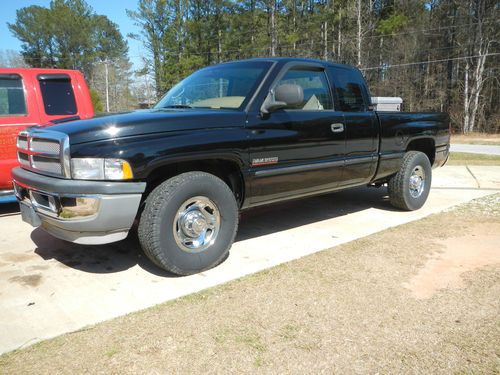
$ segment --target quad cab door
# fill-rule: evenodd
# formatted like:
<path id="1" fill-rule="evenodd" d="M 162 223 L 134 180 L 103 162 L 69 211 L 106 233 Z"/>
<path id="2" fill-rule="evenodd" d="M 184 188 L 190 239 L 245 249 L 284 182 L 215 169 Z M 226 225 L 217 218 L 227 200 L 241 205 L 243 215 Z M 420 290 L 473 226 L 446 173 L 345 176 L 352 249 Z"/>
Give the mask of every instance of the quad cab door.
<path id="1" fill-rule="evenodd" d="M 293 107 L 285 107 L 266 114 L 249 114 L 247 126 L 250 146 L 251 205 L 288 198 L 304 196 L 316 192 L 333 190 L 342 181 L 345 147 L 345 137 L 344 114 L 335 109 L 331 88 L 327 75 L 322 64 L 295 62 L 284 65 L 271 86 L 270 96 L 276 87 L 286 84 L 299 85 L 303 92 L 303 102 Z"/>

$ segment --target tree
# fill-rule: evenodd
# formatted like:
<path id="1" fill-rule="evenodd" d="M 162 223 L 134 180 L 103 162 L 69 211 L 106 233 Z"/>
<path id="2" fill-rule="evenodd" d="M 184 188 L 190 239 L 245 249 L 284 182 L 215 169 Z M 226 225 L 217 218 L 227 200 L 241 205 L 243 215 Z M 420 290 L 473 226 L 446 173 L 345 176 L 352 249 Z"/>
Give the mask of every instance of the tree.
<path id="1" fill-rule="evenodd" d="M 162 94 L 168 87 L 167 66 L 170 50 L 169 52 L 170 37 L 171 35 L 172 13 L 168 6 L 168 0 L 140 0 L 137 11 L 127 10 L 127 14 L 141 30 L 140 34 L 131 34 L 129 36 L 142 41 L 150 56 L 147 60 L 148 64 L 151 65 L 155 77 L 156 91 Z"/>
<path id="2" fill-rule="evenodd" d="M 22 55 L 27 63 L 33 67 L 64 68 L 81 70 L 99 95 L 101 99 L 106 98 L 105 92 L 111 87 L 104 85 L 105 76 L 101 74 L 101 67 L 104 62 L 113 64 L 113 76 L 119 78 L 125 83 L 116 84 L 113 89 L 122 91 L 113 98 L 115 110 L 124 110 L 128 104 L 122 104 L 122 99 L 131 96 L 128 90 L 130 65 L 127 54 L 128 47 L 116 24 L 112 22 L 105 16 L 96 14 L 90 6 L 83 0 L 53 0 L 48 8 L 37 6 L 31 6 L 19 9 L 16 14 L 16 21 L 12 24 L 8 24 L 9 29 L 22 43 Z"/>
<path id="3" fill-rule="evenodd" d="M 18 52 L 13 50 L 8 49 L 6 50 L 0 50 L 0 67 L 11 68 L 23 68 L 28 66 L 24 60 L 23 56 L 19 53 Z"/>
<path id="4" fill-rule="evenodd" d="M 358 66 L 364 73 L 374 96 L 402 96 L 406 110 L 432 110 L 449 112 L 455 129 L 463 131 L 479 130 L 500 131 L 500 110 L 497 104 L 500 100 L 498 55 L 499 51 L 498 2 L 494 0 L 247 0 L 240 1 L 219 0 L 140 0 L 137 10 L 128 12 L 142 31 L 137 37 L 144 43 L 147 53 L 147 69 L 155 78 L 156 94 L 161 95 L 180 79 L 199 67 L 229 60 L 270 56 L 291 56 L 329 59 Z"/>
<path id="5" fill-rule="evenodd" d="M 30 66 L 39 67 L 51 66 L 55 65 L 54 37 L 52 32 L 53 24 L 49 9 L 38 6 L 30 6 L 16 10 L 16 21 L 13 25 L 8 23 L 8 27 L 13 34 L 22 42 L 22 54 L 25 60 Z"/>

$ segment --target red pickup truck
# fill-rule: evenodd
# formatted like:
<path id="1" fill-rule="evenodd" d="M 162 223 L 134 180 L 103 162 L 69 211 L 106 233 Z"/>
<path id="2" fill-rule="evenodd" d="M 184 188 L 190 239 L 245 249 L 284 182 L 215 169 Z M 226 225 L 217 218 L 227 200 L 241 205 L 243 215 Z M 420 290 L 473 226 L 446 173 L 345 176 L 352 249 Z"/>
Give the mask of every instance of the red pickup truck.
<path id="1" fill-rule="evenodd" d="M 16 137 L 20 131 L 29 126 L 40 124 L 49 125 L 74 119 L 85 119 L 93 117 L 94 112 L 88 88 L 82 73 L 74 70 L 22 68 L 0 68 L 0 197 L 12 194 L 12 186 L 11 169 L 18 165 L 16 151 Z"/>

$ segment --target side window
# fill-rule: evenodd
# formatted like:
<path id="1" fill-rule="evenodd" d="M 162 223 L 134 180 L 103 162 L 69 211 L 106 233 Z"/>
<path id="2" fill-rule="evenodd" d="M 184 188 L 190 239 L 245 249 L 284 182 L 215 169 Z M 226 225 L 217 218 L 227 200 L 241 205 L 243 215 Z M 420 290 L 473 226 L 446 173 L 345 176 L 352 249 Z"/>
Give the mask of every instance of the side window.
<path id="1" fill-rule="evenodd" d="M 26 105 L 22 81 L 21 77 L 16 74 L 6 74 L 4 75 L 0 75 L 0 116 L 22 116 L 27 114 Z"/>
<path id="2" fill-rule="evenodd" d="M 74 95 L 69 76 L 64 74 L 44 74 L 38 76 L 45 112 L 48 115 L 72 115 L 77 114 L 77 109 Z"/>
<path id="3" fill-rule="evenodd" d="M 285 84 L 294 84 L 302 87 L 304 94 L 304 102 L 292 108 L 290 107 L 285 109 L 319 110 L 333 110 L 333 101 L 331 95 L 330 88 L 324 71 L 319 70 L 290 69 L 279 82 L 278 86 Z"/>
<path id="4" fill-rule="evenodd" d="M 338 68 L 333 68 L 332 72 L 335 89 L 339 102 L 341 111 L 350 112 L 361 112 L 366 111 L 366 104 L 363 96 L 364 84 L 363 78 L 357 71 L 353 70 Z"/>

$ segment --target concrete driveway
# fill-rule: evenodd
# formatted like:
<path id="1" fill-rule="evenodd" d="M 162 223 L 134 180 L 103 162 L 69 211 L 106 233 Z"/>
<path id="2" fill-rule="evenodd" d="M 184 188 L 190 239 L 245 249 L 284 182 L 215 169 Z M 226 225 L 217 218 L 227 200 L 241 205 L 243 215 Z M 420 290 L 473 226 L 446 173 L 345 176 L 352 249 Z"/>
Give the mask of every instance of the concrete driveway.
<path id="1" fill-rule="evenodd" d="M 28 345 L 105 320 L 135 311 L 191 293 L 285 262 L 377 232 L 387 228 L 415 220 L 470 200 L 500 191 L 500 167 L 457 167 L 435 169 L 432 190 L 427 203 L 420 211 L 404 212 L 394 210 L 387 201 L 386 189 L 362 188 L 256 209 L 243 213 L 237 239 L 227 260 L 215 269 L 188 277 L 174 277 L 156 268 L 141 253 L 137 240 L 133 237 L 118 243 L 95 247 L 70 244 L 56 239 L 22 222 L 13 205 L 0 207 L 0 353 Z"/>
<path id="2" fill-rule="evenodd" d="M 471 153 L 480 154 L 495 155 L 500 156 L 500 146 L 492 145 L 484 145 L 464 144 L 450 144 L 450 151 L 453 152 Z"/>

